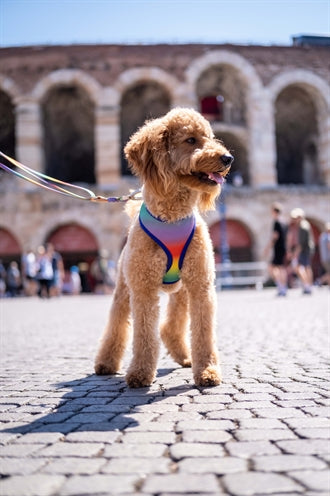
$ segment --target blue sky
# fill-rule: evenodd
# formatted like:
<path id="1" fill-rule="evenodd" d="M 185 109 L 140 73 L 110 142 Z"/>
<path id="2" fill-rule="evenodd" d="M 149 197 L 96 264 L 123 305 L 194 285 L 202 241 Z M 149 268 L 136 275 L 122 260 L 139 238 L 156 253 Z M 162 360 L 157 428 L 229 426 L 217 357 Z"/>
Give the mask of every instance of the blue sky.
<path id="1" fill-rule="evenodd" d="M 220 43 L 267 44 L 287 45 L 291 44 L 291 36 L 299 34 L 330 34 L 330 0 L 0 0 L 0 46 L 49 44 L 96 43 Z"/>

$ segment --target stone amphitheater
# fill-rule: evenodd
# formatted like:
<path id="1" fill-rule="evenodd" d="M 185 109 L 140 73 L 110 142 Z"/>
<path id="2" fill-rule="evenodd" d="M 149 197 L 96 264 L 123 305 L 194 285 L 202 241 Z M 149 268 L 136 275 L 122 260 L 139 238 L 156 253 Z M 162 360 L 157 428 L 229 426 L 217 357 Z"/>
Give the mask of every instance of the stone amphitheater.
<path id="1" fill-rule="evenodd" d="M 253 46 L 188 44 L 184 45 L 88 45 L 20 47 L 0 49 L 0 150 L 30 167 L 62 180 L 86 185 L 98 194 L 109 196 L 121 195 L 139 186 L 136 179 L 130 173 L 121 150 L 129 137 L 146 119 L 160 116 L 175 106 L 196 108 L 210 120 L 216 136 L 222 139 L 235 157 L 233 170 L 219 202 L 219 208 L 206 216 L 218 260 L 220 256 L 224 221 L 232 261 L 259 261 L 270 235 L 271 225 L 270 206 L 273 201 L 281 201 L 287 219 L 292 208 L 302 207 L 312 225 L 316 239 L 329 218 L 330 156 L 330 124 L 329 46 Z M 62 253 L 66 267 L 81 262 L 90 263 L 101 249 L 107 249 L 110 259 L 117 260 L 126 238 L 127 220 L 121 204 L 95 204 L 57 195 L 3 172 L 0 176 L 1 206 L 0 235 L 0 257 L 7 263 L 11 260 L 19 260 L 24 251 L 49 241 Z M 314 263 L 315 272 L 319 270 L 317 254 Z"/>

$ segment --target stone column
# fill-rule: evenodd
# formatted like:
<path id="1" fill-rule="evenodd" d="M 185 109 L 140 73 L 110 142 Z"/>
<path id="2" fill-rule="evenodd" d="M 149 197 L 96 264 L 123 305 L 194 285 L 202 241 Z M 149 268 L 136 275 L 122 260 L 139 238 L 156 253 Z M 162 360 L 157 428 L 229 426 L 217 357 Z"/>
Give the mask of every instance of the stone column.
<path id="1" fill-rule="evenodd" d="M 270 99 L 265 95 L 258 94 L 250 96 L 248 116 L 249 138 L 248 148 L 251 185 L 256 187 L 273 186 L 277 184 L 276 161 L 276 141 L 275 136 L 274 113 Z"/>
<path id="2" fill-rule="evenodd" d="M 95 139 L 96 161 L 96 173 L 97 183 L 101 185 L 107 185 L 116 182 L 120 179 L 120 137 L 119 114 L 119 107 L 115 93 L 109 89 L 101 100 L 95 111 Z"/>
<path id="3" fill-rule="evenodd" d="M 15 102 L 16 104 L 16 147 L 18 160 L 29 167 L 41 172 L 43 171 L 43 162 L 44 160 L 42 148 L 42 135 L 41 114 L 39 104 L 34 101 L 26 99 L 20 99 Z"/>

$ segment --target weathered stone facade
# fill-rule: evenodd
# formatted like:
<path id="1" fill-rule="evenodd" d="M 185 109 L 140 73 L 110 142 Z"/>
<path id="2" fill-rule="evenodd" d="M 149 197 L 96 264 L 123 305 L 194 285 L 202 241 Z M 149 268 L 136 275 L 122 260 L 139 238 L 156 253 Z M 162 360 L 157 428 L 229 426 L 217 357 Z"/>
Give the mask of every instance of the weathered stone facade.
<path id="1" fill-rule="evenodd" d="M 330 183 L 330 96 L 329 47 L 272 47 L 198 44 L 186 45 L 127 46 L 123 45 L 6 48 L 0 50 L 0 96 L 2 113 L 8 115 L 0 129 L 0 150 L 14 153 L 18 160 L 35 169 L 78 181 L 95 179 L 94 190 L 103 195 L 120 195 L 137 186 L 136 180 L 126 174 L 125 163 L 122 157 L 122 146 L 133 129 L 146 117 L 155 117 L 174 106 L 187 106 L 202 110 L 203 98 L 216 98 L 219 103 L 219 115 L 209 115 L 216 136 L 221 137 L 236 157 L 234 171 L 240 172 L 245 184 L 239 189 L 229 185 L 226 196 L 226 214 L 234 227 L 229 234 L 229 245 L 243 250 L 236 257 L 243 260 L 247 253 L 240 244 L 239 230 L 245 230 L 250 239 L 249 258 L 259 260 L 270 233 L 270 204 L 276 200 L 281 201 L 287 214 L 293 207 L 302 206 L 317 232 L 329 218 L 328 196 Z M 2 174 L 0 180 L 2 197 L 0 229 L 1 237 L 7 241 L 0 243 L 0 256 L 7 257 L 48 240 L 64 226 L 73 225 L 88 230 L 95 238 L 95 249 L 108 248 L 111 258 L 117 260 L 126 235 L 127 221 L 121 205 L 95 205 L 58 196 Z M 220 212 L 213 212 L 206 217 L 210 225 L 219 222 Z M 83 245 L 76 254 L 77 261 L 85 251 Z M 70 252 L 70 239 L 64 250 Z"/>

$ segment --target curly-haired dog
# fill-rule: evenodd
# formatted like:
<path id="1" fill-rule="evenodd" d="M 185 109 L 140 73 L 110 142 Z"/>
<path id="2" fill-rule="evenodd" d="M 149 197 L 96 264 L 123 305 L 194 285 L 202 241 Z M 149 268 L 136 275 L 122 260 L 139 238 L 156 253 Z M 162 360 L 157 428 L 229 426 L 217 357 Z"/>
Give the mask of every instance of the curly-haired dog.
<path id="1" fill-rule="evenodd" d="M 143 203 L 130 228 L 127 243 L 122 253 L 110 317 L 95 362 L 96 374 L 113 374 L 118 372 L 128 339 L 131 325 L 131 314 L 133 319 L 133 357 L 126 376 L 126 381 L 130 387 L 150 386 L 155 377 L 159 348 L 158 330 L 159 320 L 159 291 L 163 290 L 170 293 L 166 319 L 160 330 L 161 338 L 174 360 L 183 366 L 192 366 L 195 383 L 200 386 L 215 386 L 221 381 L 215 338 L 215 311 L 214 260 L 211 242 L 207 227 L 198 212 L 214 208 L 215 199 L 220 194 L 220 186 L 234 159 L 221 142 L 215 139 L 210 125 L 196 110 L 179 108 L 171 111 L 162 118 L 149 121 L 133 135 L 125 148 L 125 153 L 133 172 L 139 176 L 143 183 Z M 191 329 L 191 352 L 187 340 L 187 332 L 189 324 Z"/>

